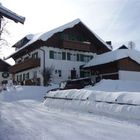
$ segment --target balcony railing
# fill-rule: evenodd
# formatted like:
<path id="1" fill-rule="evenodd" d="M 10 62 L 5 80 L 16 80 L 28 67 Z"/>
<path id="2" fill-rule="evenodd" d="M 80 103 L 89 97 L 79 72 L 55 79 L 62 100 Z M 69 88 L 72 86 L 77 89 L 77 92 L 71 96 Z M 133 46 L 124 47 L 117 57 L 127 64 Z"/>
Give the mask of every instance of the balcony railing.
<path id="1" fill-rule="evenodd" d="M 91 44 L 87 42 L 71 41 L 69 40 L 63 40 L 63 44 L 62 42 L 63 46 L 62 44 L 63 48 L 67 49 L 71 49 L 81 51 L 92 51 L 90 50 L 91 48 Z"/>
<path id="2" fill-rule="evenodd" d="M 25 60 L 25 61 L 18 64 L 16 64 L 13 66 L 11 66 L 10 71 L 11 73 L 15 73 L 19 72 L 33 68 L 40 66 L 40 59 L 38 58 L 39 59 L 30 58 L 32 59 Z"/>

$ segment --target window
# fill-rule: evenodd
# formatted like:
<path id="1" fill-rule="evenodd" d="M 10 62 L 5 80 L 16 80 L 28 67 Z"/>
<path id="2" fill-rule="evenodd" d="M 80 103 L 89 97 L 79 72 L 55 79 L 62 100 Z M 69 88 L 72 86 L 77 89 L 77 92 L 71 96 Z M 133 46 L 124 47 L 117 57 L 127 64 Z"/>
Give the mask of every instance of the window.
<path id="1" fill-rule="evenodd" d="M 50 59 L 54 59 L 54 51 L 50 51 L 49 54 Z"/>
<path id="2" fill-rule="evenodd" d="M 73 35 L 69 35 L 69 40 L 77 40 L 77 37 Z"/>
<path id="3" fill-rule="evenodd" d="M 29 78 L 29 73 L 26 73 L 26 80 L 30 79 Z"/>
<path id="4" fill-rule="evenodd" d="M 90 61 L 93 57 L 94 56 L 90 56 Z"/>
<path id="5" fill-rule="evenodd" d="M 68 40 L 69 39 L 69 35 L 67 34 L 63 34 L 63 39 Z"/>
<path id="6" fill-rule="evenodd" d="M 64 33 L 60 33 L 60 38 L 63 39 L 64 39 Z"/>
<path id="7" fill-rule="evenodd" d="M 83 36 L 78 36 L 78 40 L 82 42 L 85 40 Z"/>
<path id="8" fill-rule="evenodd" d="M 38 57 L 38 52 L 32 54 L 32 58 L 33 58 L 37 59 Z"/>
<path id="9" fill-rule="evenodd" d="M 55 74 L 57 74 L 57 70 L 55 70 Z"/>
<path id="10" fill-rule="evenodd" d="M 57 55 L 56 58 L 57 56 L 57 60 L 62 60 L 62 54 L 63 53 L 59 52 L 55 55 Z"/>
<path id="11" fill-rule="evenodd" d="M 66 53 L 64 52 L 62 52 L 62 60 L 66 60 Z"/>
<path id="12" fill-rule="evenodd" d="M 22 81 L 22 73 L 19 78 L 19 81 Z"/>
<path id="13" fill-rule="evenodd" d="M 33 74 L 33 78 L 36 79 L 37 77 L 37 71 L 34 71 Z"/>
<path id="14" fill-rule="evenodd" d="M 88 62 L 90 59 L 90 57 L 88 56 L 84 56 L 84 62 Z"/>
<path id="15" fill-rule="evenodd" d="M 81 55 L 77 54 L 77 61 L 80 61 L 80 56 Z"/>
<path id="16" fill-rule="evenodd" d="M 93 57 L 94 56 L 90 56 L 86 55 L 85 57 L 84 55 L 84 62 L 86 62 L 90 61 Z"/>
<path id="17" fill-rule="evenodd" d="M 67 53 L 67 60 L 71 60 L 71 53 Z"/>
<path id="18" fill-rule="evenodd" d="M 58 70 L 58 74 L 60 78 L 62 75 L 62 74 L 61 70 Z"/>
<path id="19" fill-rule="evenodd" d="M 72 57 L 73 58 L 70 60 L 75 61 L 77 60 L 76 55 L 77 54 L 73 54 Z"/>
<path id="20" fill-rule="evenodd" d="M 54 52 L 54 59 L 55 59 L 59 58 L 57 56 L 57 52 Z"/>
<path id="21" fill-rule="evenodd" d="M 19 81 L 19 76 L 17 74 L 17 81 Z"/>
<path id="22" fill-rule="evenodd" d="M 23 75 L 23 80 L 25 80 L 25 72 Z"/>
<path id="23" fill-rule="evenodd" d="M 84 59 L 84 55 L 82 54 L 80 54 L 80 61 L 82 61 L 83 63 Z"/>

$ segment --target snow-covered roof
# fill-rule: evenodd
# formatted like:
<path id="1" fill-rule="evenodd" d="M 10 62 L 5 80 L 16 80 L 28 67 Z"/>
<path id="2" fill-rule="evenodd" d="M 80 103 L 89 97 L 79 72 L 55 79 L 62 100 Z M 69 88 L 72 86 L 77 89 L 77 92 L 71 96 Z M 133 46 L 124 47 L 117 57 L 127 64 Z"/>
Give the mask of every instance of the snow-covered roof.
<path id="1" fill-rule="evenodd" d="M 118 50 L 108 52 L 100 55 L 97 55 L 90 61 L 84 66 L 84 68 L 89 67 L 95 66 L 108 63 L 113 62 L 117 60 L 122 59 L 128 57 L 140 64 L 140 52 L 133 49 L 129 50 L 131 49 L 116 49 Z"/>
<path id="2" fill-rule="evenodd" d="M 73 21 L 59 27 L 54 29 L 47 32 L 34 35 L 34 36 L 30 42 L 29 42 L 24 46 L 22 48 L 27 46 L 38 40 L 46 41 L 56 33 L 64 31 L 66 29 L 74 27 L 76 25 L 81 22 L 84 26 L 94 34 L 97 38 L 99 40 L 109 49 L 111 49 L 111 46 L 109 45 L 105 42 L 97 35 L 88 28 L 80 19 L 77 19 Z"/>
<path id="3" fill-rule="evenodd" d="M 73 21 L 59 27 L 44 33 L 40 33 L 36 34 L 33 36 L 32 35 L 32 39 L 26 44 L 21 48 L 19 49 L 14 53 L 8 57 L 8 58 L 12 56 L 14 54 L 15 54 L 21 50 L 27 47 L 33 43 L 38 40 L 46 41 L 50 38 L 56 33 L 64 31 L 66 29 L 74 27 L 76 25 L 81 22 L 89 31 L 95 35 L 97 39 L 101 41 L 107 48 L 111 50 L 112 49 L 110 45 L 109 45 L 105 42 L 98 36 L 93 32 L 82 22 L 81 21 L 80 19 L 77 19 Z"/>
<path id="4" fill-rule="evenodd" d="M 25 36 L 28 40 L 31 40 L 32 39 L 34 35 L 33 34 L 29 34 Z"/>
<path id="5" fill-rule="evenodd" d="M 0 15 L 12 20 L 16 22 L 20 22 L 20 23 L 24 24 L 25 18 L 25 17 L 20 16 L 10 10 L 5 7 L 0 3 Z"/>

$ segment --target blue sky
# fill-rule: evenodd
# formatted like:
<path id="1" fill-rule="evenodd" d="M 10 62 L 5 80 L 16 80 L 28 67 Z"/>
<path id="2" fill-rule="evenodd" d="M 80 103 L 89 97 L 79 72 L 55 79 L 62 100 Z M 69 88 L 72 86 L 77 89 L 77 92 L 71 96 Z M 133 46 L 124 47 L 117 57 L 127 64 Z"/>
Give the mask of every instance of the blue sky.
<path id="1" fill-rule="evenodd" d="M 105 41 L 110 40 L 113 42 L 114 49 L 118 47 L 122 44 L 126 44 L 127 45 L 129 41 L 133 41 L 136 45 L 136 49 L 140 50 L 140 23 L 139 25 L 140 19 L 140 11 L 139 13 L 140 5 L 140 0 L 11 0 L 1 0 L 1 3 L 6 7 L 10 9 L 18 14 L 27 17 L 24 25 L 15 23 L 10 21 L 7 27 L 10 32 L 10 36 L 7 38 L 11 45 L 26 35 L 32 33 L 44 32 L 52 29 L 71 21 L 79 17 L 88 27 Z M 6 54 L 10 54 L 13 50 L 8 49 L 9 53 L 6 52 Z M 4 54 L 5 56 L 5 51 Z"/>

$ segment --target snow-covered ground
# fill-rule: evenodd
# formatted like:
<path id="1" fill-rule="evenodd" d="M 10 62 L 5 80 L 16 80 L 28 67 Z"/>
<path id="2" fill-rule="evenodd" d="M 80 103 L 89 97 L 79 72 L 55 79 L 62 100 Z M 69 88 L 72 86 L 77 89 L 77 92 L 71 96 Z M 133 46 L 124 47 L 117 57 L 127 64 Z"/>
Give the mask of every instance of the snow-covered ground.
<path id="1" fill-rule="evenodd" d="M 140 140 L 140 110 L 139 106 L 140 100 L 140 88 L 139 83 L 116 81 L 107 80 L 103 80 L 94 87 L 87 87 L 81 90 L 76 90 L 60 91 L 50 92 L 46 95 L 51 98 L 48 98 L 43 102 L 43 98 L 46 93 L 46 91 L 57 86 L 45 87 L 26 87 L 22 86 L 12 87 L 8 87 L 8 90 L 0 93 L 0 140 L 94 140 L 125 140 L 123 139 L 132 140 Z M 129 84 L 134 86 L 127 88 Z M 66 100 L 62 98 L 68 98 Z"/>
<path id="2" fill-rule="evenodd" d="M 0 140 L 125 140 L 123 139 L 131 140 L 139 140 L 140 136 L 140 126 L 139 126 L 125 122 L 123 122 L 103 117 L 85 114 L 68 112 L 64 112 L 47 108 L 40 103 L 36 101 L 28 100 L 12 102 L 9 103 L 5 102 L 0 104 L 0 111 L 1 115 L 0 122 Z"/>

